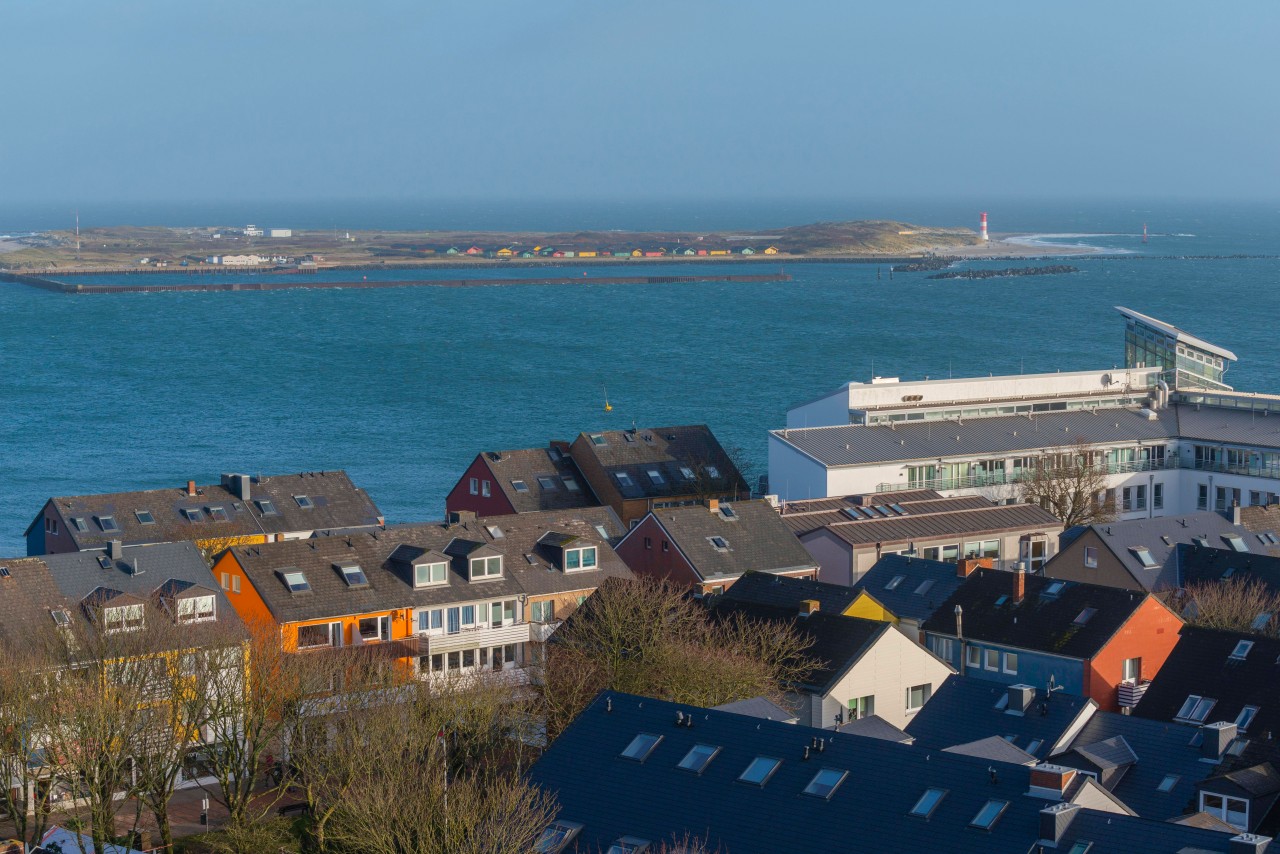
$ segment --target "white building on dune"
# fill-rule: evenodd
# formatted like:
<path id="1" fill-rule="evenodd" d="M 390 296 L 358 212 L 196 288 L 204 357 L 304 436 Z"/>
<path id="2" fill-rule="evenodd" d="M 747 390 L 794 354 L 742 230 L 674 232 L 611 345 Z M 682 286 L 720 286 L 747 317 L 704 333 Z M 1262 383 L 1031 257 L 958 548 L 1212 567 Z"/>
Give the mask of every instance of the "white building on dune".
<path id="1" fill-rule="evenodd" d="M 1280 491 L 1280 396 L 1235 392 L 1223 380 L 1235 354 L 1146 315 L 1118 307 L 1126 322 L 1126 366 L 1112 370 L 912 382 L 883 379 L 850 384 L 789 410 L 786 428 L 769 434 L 769 490 L 790 501 L 843 495 L 931 488 L 948 495 L 981 494 L 996 500 L 1018 500 L 1020 479 L 1042 457 L 1086 448 L 1105 475 L 1107 490 L 1121 519 L 1275 502 Z"/>

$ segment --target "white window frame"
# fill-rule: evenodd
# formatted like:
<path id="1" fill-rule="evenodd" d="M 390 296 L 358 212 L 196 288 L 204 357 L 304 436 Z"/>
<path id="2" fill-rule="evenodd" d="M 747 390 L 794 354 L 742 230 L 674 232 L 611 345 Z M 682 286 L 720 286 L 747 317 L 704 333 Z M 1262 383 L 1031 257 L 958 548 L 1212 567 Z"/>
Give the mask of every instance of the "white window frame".
<path id="1" fill-rule="evenodd" d="M 390 640 L 390 615 L 385 615 L 370 617 L 362 617 L 357 620 L 355 627 L 356 632 L 363 642 L 384 642 Z M 374 621 L 375 633 L 371 635 L 366 635 L 361 625 L 368 621 Z"/>
<path id="2" fill-rule="evenodd" d="M 1018 654 L 1009 652 L 1002 653 L 1002 672 L 1011 675 L 1017 675 L 1018 671 Z"/>
<path id="3" fill-rule="evenodd" d="M 598 549 L 594 546 L 586 546 L 578 548 L 564 550 L 564 567 L 566 572 L 593 570 L 598 568 Z M 587 551 L 592 553 L 591 563 L 587 565 L 584 561 L 584 556 Z M 572 560 L 575 565 L 570 565 Z"/>
<path id="4" fill-rule="evenodd" d="M 104 632 L 111 633 L 141 630 L 145 628 L 145 606 L 141 603 L 130 604 L 102 608 Z"/>
<path id="5" fill-rule="evenodd" d="M 474 496 L 479 494 L 479 479 L 472 476 L 469 480 L 469 494 Z"/>
<path id="6" fill-rule="evenodd" d="M 965 663 L 967 668 L 974 669 L 981 669 L 983 655 L 982 657 L 983 648 L 972 644 L 965 648 Z"/>
<path id="7" fill-rule="evenodd" d="M 1141 679 L 1141 657 L 1126 658 L 1122 663 L 1122 681 L 1127 682 L 1135 683 Z"/>
<path id="8" fill-rule="evenodd" d="M 479 580 L 485 580 L 493 578 L 499 578 L 503 576 L 502 555 L 469 559 L 468 565 L 470 580 L 474 581 Z M 490 561 L 497 561 L 497 571 L 489 571 Z M 476 571 L 477 564 L 483 564 L 484 571 L 479 574 Z"/>
<path id="9" fill-rule="evenodd" d="M 414 565 L 414 584 L 415 588 L 419 588 L 446 585 L 448 582 L 448 565 L 444 562 L 433 562 Z M 428 570 L 428 579 L 425 583 L 420 580 L 419 571 L 424 569 Z M 434 579 L 436 567 L 440 569 L 440 580 Z"/>
<path id="10" fill-rule="evenodd" d="M 1096 546 L 1089 546 L 1085 545 L 1083 560 L 1085 568 L 1097 568 L 1098 564 L 1098 550 Z"/>
<path id="11" fill-rule="evenodd" d="M 931 683 L 926 683 L 919 685 L 911 686 L 906 689 L 906 714 L 913 714 L 921 709 L 931 699 L 932 687 Z M 919 705 L 913 705 L 913 693 L 919 691 L 921 698 Z"/>
<path id="12" fill-rule="evenodd" d="M 1232 797 L 1208 791 L 1201 791 L 1199 799 L 1200 811 L 1211 815 L 1244 832 L 1248 831 L 1249 807 L 1249 802 L 1244 799 Z M 1227 816 L 1233 812 L 1231 808 L 1232 803 L 1244 806 L 1243 809 L 1234 811 L 1243 815 L 1243 820 L 1239 823 L 1231 822 Z M 1211 806 L 1206 802 L 1209 797 L 1221 802 L 1221 806 L 1216 808 Z"/>
<path id="13" fill-rule="evenodd" d="M 182 623 L 207 622 L 216 620 L 216 596 L 211 594 L 177 600 L 175 618 L 177 622 Z"/>
<path id="14" fill-rule="evenodd" d="M 993 648 L 988 648 L 984 650 L 983 663 L 983 669 L 987 671 L 998 672 L 1000 668 L 1000 651 Z"/>

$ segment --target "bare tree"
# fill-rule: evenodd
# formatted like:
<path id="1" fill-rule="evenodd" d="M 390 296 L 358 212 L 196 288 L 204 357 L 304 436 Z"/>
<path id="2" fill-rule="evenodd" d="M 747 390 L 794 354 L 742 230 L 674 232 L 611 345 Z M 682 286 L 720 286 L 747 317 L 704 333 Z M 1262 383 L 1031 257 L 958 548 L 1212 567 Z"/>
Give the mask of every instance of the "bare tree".
<path id="1" fill-rule="evenodd" d="M 1020 481 L 1023 500 L 1038 505 L 1054 514 L 1067 528 L 1109 521 L 1114 518 L 1114 503 L 1106 501 L 1107 483 L 1105 469 L 1096 458 L 1097 454 L 1082 437 L 1068 447 L 1033 458 L 1029 467 L 1025 469 Z"/>
<path id="2" fill-rule="evenodd" d="M 57 673 L 52 662 L 40 653 L 41 644 L 32 644 L 20 651 L 0 645 L 0 740 L 0 809 L 13 823 L 18 837 L 34 846 L 48 827 L 49 801 L 56 780 L 49 777 L 58 770 L 47 766 L 47 733 L 53 721 L 50 714 L 50 680 L 57 680 Z M 35 808 L 28 814 L 28 804 Z"/>
<path id="3" fill-rule="evenodd" d="M 1192 625 L 1272 636 L 1280 636 L 1280 626 L 1275 618 L 1280 614 L 1280 596 L 1259 580 L 1247 578 L 1232 578 L 1189 585 L 1174 598 L 1185 620 Z"/>

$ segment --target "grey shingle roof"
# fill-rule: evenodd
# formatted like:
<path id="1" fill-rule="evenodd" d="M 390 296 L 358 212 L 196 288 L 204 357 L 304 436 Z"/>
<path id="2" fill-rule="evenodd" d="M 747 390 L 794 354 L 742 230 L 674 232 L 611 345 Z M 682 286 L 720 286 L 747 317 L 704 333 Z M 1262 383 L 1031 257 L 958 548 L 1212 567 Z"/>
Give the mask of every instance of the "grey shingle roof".
<path id="1" fill-rule="evenodd" d="M 959 496 L 943 498 L 929 490 L 914 490 L 904 493 L 894 493 L 890 495 L 860 496 L 812 501 L 788 502 L 781 507 L 783 522 L 796 533 L 801 534 L 831 524 L 854 521 L 846 509 L 855 506 L 896 504 L 912 515 L 939 513 L 956 510 L 995 507 L 993 502 L 983 496 Z"/>
<path id="2" fill-rule="evenodd" d="M 71 613 L 78 610 L 77 604 L 63 594 L 56 584 L 44 560 L 39 558 L 0 559 L 0 565 L 9 569 L 9 577 L 0 577 L 0 641 L 16 651 L 27 651 L 40 637 L 50 635 L 54 625 L 50 612 L 63 609 Z"/>
<path id="3" fill-rule="evenodd" d="M 591 455 L 612 479 L 621 471 L 629 475 L 630 487 L 614 481 L 614 486 L 627 498 L 684 495 L 701 491 L 719 493 L 749 494 L 749 490 L 733 462 L 707 426 L 703 425 L 680 426 L 581 433 L 573 443 L 573 453 Z M 681 465 L 690 468 L 703 483 L 700 491 L 681 471 Z M 662 482 L 655 482 L 647 473 L 656 469 Z M 710 477 L 707 466 L 715 467 L 720 477 Z M 602 437 L 603 444 L 593 441 L 594 436 Z"/>
<path id="4" fill-rule="evenodd" d="M 913 738 L 907 733 L 886 721 L 875 714 L 856 719 L 840 725 L 836 730 L 842 733 L 885 740 L 907 744 L 913 743 Z"/>
<path id="5" fill-rule="evenodd" d="M 736 581 L 724 594 L 726 598 L 731 600 L 787 607 L 798 611 L 801 602 L 805 600 L 817 600 L 821 612 L 840 614 L 856 599 L 856 591 L 848 586 L 758 572 L 748 572 Z"/>
<path id="6" fill-rule="evenodd" d="M 756 697 L 724 704 L 713 708 L 717 710 L 741 715 L 795 724 L 798 719 L 794 712 L 783 707 L 764 697 Z"/>
<path id="7" fill-rule="evenodd" d="M 798 571 L 818 567 L 812 556 L 781 521 L 776 511 L 764 500 L 721 503 L 730 507 L 737 518 L 730 519 L 701 505 L 653 510 L 652 515 L 665 531 L 672 542 L 705 580 L 735 578 L 749 571 L 769 572 Z M 721 537 L 727 544 L 727 549 L 720 550 L 710 541 L 710 537 Z"/>
<path id="8" fill-rule="evenodd" d="M 999 762 L 1020 765 L 1035 765 L 1036 757 L 999 736 L 991 736 L 974 741 L 944 748 L 944 752 L 983 758 Z"/>
<path id="9" fill-rule="evenodd" d="M 964 583 L 964 579 L 958 576 L 956 564 L 898 555 L 884 555 L 851 589 L 856 593 L 864 590 L 897 617 L 923 622 Z M 926 580 L 932 582 L 924 593 L 915 593 Z M 899 575 L 903 578 L 891 590 L 886 587 Z"/>
<path id="10" fill-rule="evenodd" d="M 480 457 L 492 474 L 495 482 L 517 513 L 596 506 L 600 504 L 568 455 L 567 445 L 563 445 L 564 453 L 556 452 L 554 457 L 550 448 L 517 449 L 483 453 Z M 575 492 L 566 488 L 562 477 L 572 477 L 581 488 Z M 526 488 L 522 491 L 514 485 L 517 480 Z"/>

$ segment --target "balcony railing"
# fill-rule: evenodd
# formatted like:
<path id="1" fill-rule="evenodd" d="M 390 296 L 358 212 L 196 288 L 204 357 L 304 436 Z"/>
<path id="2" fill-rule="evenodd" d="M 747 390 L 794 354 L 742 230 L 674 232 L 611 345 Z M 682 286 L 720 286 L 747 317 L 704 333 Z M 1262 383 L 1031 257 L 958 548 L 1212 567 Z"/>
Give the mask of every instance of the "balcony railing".
<path id="1" fill-rule="evenodd" d="M 421 648 L 421 654 L 430 654 L 477 647 L 496 646 L 529 642 L 531 634 L 529 622 L 517 621 L 500 627 L 484 626 L 466 627 L 455 633 L 416 636 Z"/>
<path id="2" fill-rule="evenodd" d="M 548 622 L 535 622 L 530 624 L 530 640 L 535 643 L 545 643 L 559 626 L 564 622 L 560 620 L 553 620 Z"/>

